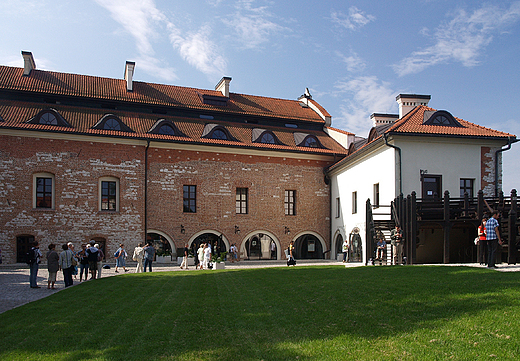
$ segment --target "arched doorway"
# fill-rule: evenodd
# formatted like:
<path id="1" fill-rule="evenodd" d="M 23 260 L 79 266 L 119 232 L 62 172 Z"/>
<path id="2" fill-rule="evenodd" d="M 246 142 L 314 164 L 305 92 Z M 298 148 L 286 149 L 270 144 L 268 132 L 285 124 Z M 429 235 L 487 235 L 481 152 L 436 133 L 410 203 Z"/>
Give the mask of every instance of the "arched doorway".
<path id="1" fill-rule="evenodd" d="M 243 252 L 248 260 L 263 260 L 278 259 L 279 251 L 278 243 L 276 241 L 272 236 L 266 233 L 262 232 L 255 232 L 247 236 L 242 246 Z"/>
<path id="2" fill-rule="evenodd" d="M 17 243 L 17 263 L 24 263 L 25 261 L 25 257 L 26 253 L 30 250 L 33 245 L 33 243 L 35 240 L 34 236 L 30 235 L 21 235 L 16 237 Z"/>
<path id="3" fill-rule="evenodd" d="M 343 235 L 342 237 L 341 233 L 338 233 L 335 239 L 335 256 L 337 259 L 338 255 L 339 255 L 343 253 L 342 247 L 343 243 Z"/>
<path id="4" fill-rule="evenodd" d="M 211 244 L 212 256 L 219 257 L 224 252 L 228 252 L 228 246 L 226 240 L 222 234 L 218 234 L 210 232 L 204 232 L 197 235 L 191 242 L 189 247 L 191 252 L 195 253 L 198 249 L 202 243 L 207 243 Z"/>
<path id="5" fill-rule="evenodd" d="M 147 231 L 147 242 L 152 242 L 152 244 L 156 250 L 156 256 L 170 256 L 172 260 L 176 259 L 177 253 L 174 242 L 170 240 L 168 236 L 162 232 L 158 231 Z"/>
<path id="6" fill-rule="evenodd" d="M 298 259 L 323 259 L 324 255 L 323 246 L 321 240 L 314 234 L 307 233 L 298 237 L 295 242 L 296 255 L 295 258 Z"/>

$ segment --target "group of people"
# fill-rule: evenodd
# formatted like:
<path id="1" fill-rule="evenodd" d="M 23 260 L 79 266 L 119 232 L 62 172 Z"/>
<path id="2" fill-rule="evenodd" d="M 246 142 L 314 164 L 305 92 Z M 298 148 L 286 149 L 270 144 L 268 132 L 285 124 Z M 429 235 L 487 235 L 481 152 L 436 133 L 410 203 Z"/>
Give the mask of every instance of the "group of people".
<path id="1" fill-rule="evenodd" d="M 146 272 L 147 267 L 150 273 L 152 271 L 152 265 L 156 251 L 154 246 L 152 242 L 148 242 L 144 248 L 142 242 L 135 247 L 132 259 L 137 262 L 136 271 L 134 272 L 139 273 Z M 120 248 L 116 251 L 115 255 L 116 261 L 116 267 L 115 272 L 117 272 L 118 267 L 123 267 L 126 273 L 127 271 L 125 261 L 126 256 L 126 252 L 124 249 L 124 245 L 120 243 Z"/>
<path id="2" fill-rule="evenodd" d="M 73 286 L 73 277 L 76 278 L 79 264 L 80 282 L 87 279 L 90 271 L 90 279 L 101 278 L 102 262 L 104 255 L 98 244 L 93 240 L 88 244 L 82 244 L 80 251 L 74 252 L 74 243 L 70 242 L 62 245 L 62 251 L 58 254 L 55 243 L 49 244 L 47 255 L 47 269 L 49 274 L 47 284 L 47 289 L 55 289 L 58 270 L 63 272 L 65 287 Z M 29 257 L 28 262 L 30 270 L 30 288 L 40 288 L 37 283 L 37 275 L 43 254 L 39 248 L 39 244 L 36 240 L 28 253 Z"/>
<path id="3" fill-rule="evenodd" d="M 494 211 L 491 217 L 484 217 L 478 229 L 478 239 L 477 244 L 479 248 L 479 261 L 480 265 L 485 265 L 489 268 L 496 268 L 495 263 L 497 249 L 499 243 L 502 244 L 501 236 L 500 236 L 498 219 L 499 215 L 499 211 Z"/>
<path id="4" fill-rule="evenodd" d="M 212 261 L 212 253 L 211 244 L 208 242 L 204 243 L 201 243 L 195 253 L 195 265 L 196 269 L 212 269 L 211 259 Z M 186 269 L 188 269 L 187 265 L 188 259 L 188 254 L 186 251 L 184 259 L 186 263 Z M 185 250 L 187 250 L 187 244 Z"/>

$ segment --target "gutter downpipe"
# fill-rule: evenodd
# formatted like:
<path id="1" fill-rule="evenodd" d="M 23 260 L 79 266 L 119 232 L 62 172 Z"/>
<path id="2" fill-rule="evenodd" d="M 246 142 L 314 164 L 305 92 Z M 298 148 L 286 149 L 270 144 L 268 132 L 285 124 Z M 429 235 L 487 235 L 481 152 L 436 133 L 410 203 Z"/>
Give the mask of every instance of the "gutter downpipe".
<path id="1" fill-rule="evenodd" d="M 148 151 L 150 144 L 150 140 L 147 140 L 147 144 L 145 150 L 145 177 L 144 198 L 144 223 L 145 237 L 144 242 L 146 245 L 147 241 L 147 195 L 148 175 Z"/>
<path id="2" fill-rule="evenodd" d="M 399 155 L 399 192 L 398 196 L 402 194 L 402 171 L 401 152 L 401 148 L 398 147 L 394 145 L 388 143 L 388 139 L 387 138 L 388 134 L 384 132 L 383 137 L 385 141 L 385 145 L 386 145 L 393 148 L 397 150 Z"/>
<path id="3" fill-rule="evenodd" d="M 512 144 L 517 142 L 520 141 L 520 139 L 515 139 L 513 142 L 511 138 L 512 137 L 508 137 L 508 144 L 506 148 L 500 149 L 495 152 L 495 175 L 494 179 L 495 183 L 495 197 L 498 197 L 499 190 L 498 181 L 499 176 L 498 175 L 498 165 L 499 167 L 498 160 L 498 154 L 511 149 Z"/>

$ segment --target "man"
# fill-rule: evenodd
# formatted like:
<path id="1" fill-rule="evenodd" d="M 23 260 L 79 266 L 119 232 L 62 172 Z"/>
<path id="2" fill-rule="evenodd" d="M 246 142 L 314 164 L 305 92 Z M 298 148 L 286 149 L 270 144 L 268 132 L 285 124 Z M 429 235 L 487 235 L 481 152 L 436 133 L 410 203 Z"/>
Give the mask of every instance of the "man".
<path id="1" fill-rule="evenodd" d="M 97 273 L 97 278 L 101 278 L 101 274 L 103 266 L 103 261 L 104 257 L 105 257 L 103 252 L 98 243 L 93 246 L 98 249 L 98 256 L 97 267 L 98 275 Z"/>
<path id="2" fill-rule="evenodd" d="M 393 251 L 394 257 L 394 264 L 401 265 L 402 263 L 403 242 L 403 238 L 402 231 L 398 225 L 396 225 L 395 230 L 394 228 L 391 232 L 391 243 Z"/>
<path id="3" fill-rule="evenodd" d="M 74 267 L 72 261 L 74 257 L 73 253 L 66 244 L 62 244 L 62 251 L 59 256 L 59 267 L 63 272 L 65 287 L 73 286 L 73 282 L 72 273 Z"/>
<path id="4" fill-rule="evenodd" d="M 384 254 L 386 247 L 386 242 L 382 236 L 378 241 L 377 244 L 377 252 L 376 259 L 382 261 L 384 256 Z"/>
<path id="5" fill-rule="evenodd" d="M 29 260 L 30 274 L 30 287 L 33 288 L 39 288 L 41 287 L 37 285 L 37 275 L 39 267 L 40 259 L 42 255 L 39 249 L 39 245 L 38 241 L 34 241 L 33 246 L 29 252 L 33 253 L 32 254 Z"/>
<path id="6" fill-rule="evenodd" d="M 349 262 L 350 260 L 348 256 L 349 250 L 349 246 L 348 241 L 346 238 L 342 245 L 343 259 L 343 263 Z"/>
<path id="7" fill-rule="evenodd" d="M 183 260 L 180 267 L 182 270 L 185 266 L 186 270 L 188 270 L 188 259 L 189 251 L 188 244 L 185 244 L 184 250 L 183 253 L 184 253 Z"/>
<path id="8" fill-rule="evenodd" d="M 499 224 L 497 220 L 499 216 L 499 212 L 494 210 L 492 217 L 490 217 L 486 223 L 486 238 L 488 250 L 488 268 L 496 268 L 495 263 L 496 254 L 497 248 L 497 241 L 502 244 L 499 231 Z"/>
<path id="9" fill-rule="evenodd" d="M 155 249 L 152 244 L 152 242 L 148 242 L 147 246 L 145 247 L 144 248 L 144 272 L 146 272 L 147 265 L 149 268 L 149 272 L 152 272 L 152 264 L 154 257 L 155 253 Z"/>
<path id="10" fill-rule="evenodd" d="M 91 280 L 96 279 L 97 273 L 97 266 L 99 250 L 95 246 L 95 241 L 91 240 L 90 242 L 90 246 L 86 251 L 86 252 L 88 259 L 89 267 L 89 271 L 91 274 Z"/>

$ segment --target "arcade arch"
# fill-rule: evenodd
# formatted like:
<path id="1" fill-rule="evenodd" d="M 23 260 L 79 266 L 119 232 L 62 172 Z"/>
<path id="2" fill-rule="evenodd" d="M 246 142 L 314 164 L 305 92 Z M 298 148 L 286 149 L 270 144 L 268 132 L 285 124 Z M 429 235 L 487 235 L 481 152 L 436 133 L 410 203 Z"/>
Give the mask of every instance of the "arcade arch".
<path id="1" fill-rule="evenodd" d="M 249 233 L 242 241 L 239 248 L 239 250 L 241 259 L 261 259 L 265 260 L 274 259 L 278 260 L 281 259 L 281 247 L 278 238 L 271 232 L 263 230 L 257 230 Z M 272 248 L 274 242 L 274 251 Z"/>

